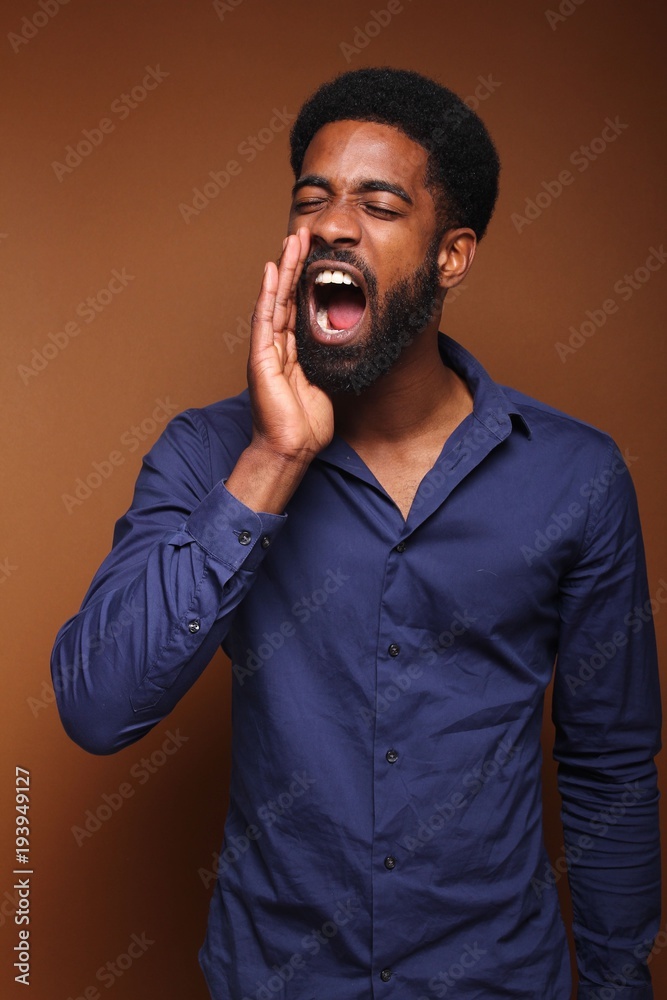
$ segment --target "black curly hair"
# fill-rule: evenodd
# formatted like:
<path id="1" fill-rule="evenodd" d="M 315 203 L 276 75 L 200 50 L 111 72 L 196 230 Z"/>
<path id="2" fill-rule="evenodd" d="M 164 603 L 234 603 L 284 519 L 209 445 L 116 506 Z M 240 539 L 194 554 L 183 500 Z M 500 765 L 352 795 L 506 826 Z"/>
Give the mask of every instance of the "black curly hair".
<path id="1" fill-rule="evenodd" d="M 298 180 L 307 147 L 318 130 L 327 123 L 343 120 L 370 121 L 395 127 L 426 149 L 429 155 L 424 183 L 434 196 L 438 236 L 451 227 L 470 227 L 480 241 L 484 235 L 497 199 L 500 164 L 496 149 L 483 122 L 455 93 L 431 79 L 415 72 L 387 67 L 376 67 L 345 72 L 323 85 L 304 103 L 290 131 L 291 168 Z"/>

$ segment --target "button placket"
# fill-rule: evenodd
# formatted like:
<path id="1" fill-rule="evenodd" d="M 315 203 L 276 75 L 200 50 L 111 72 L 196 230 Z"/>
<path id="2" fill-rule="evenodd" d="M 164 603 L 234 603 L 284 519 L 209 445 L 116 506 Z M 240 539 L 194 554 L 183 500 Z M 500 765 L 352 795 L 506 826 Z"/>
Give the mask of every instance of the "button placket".
<path id="1" fill-rule="evenodd" d="M 379 625 L 377 657 L 377 719 L 375 733 L 375 750 L 376 817 L 383 817 L 376 822 L 374 832 L 373 891 L 373 921 L 377 929 L 393 921 L 392 914 L 404 891 L 404 879 L 408 876 L 399 864 L 400 858 L 389 852 L 400 844 L 401 828 L 396 826 L 396 809 L 392 803 L 395 794 L 402 795 L 399 774 L 393 769 L 399 759 L 399 753 L 392 741 L 400 736 L 398 730 L 404 723 L 400 701 L 406 690 L 404 685 L 412 660 L 412 643 L 408 632 L 404 638 L 401 631 L 402 611 L 395 586 L 397 574 L 401 578 L 406 571 L 407 564 L 398 560 L 394 553 L 403 553 L 407 547 L 406 542 L 398 542 L 388 553 L 387 573 L 381 599 L 383 603 Z M 390 967 L 375 966 L 374 973 L 385 984 L 395 975 Z M 386 960 L 393 955 L 392 942 L 384 936 L 377 939 Z M 393 635 L 402 639 L 401 643 L 393 639 Z"/>

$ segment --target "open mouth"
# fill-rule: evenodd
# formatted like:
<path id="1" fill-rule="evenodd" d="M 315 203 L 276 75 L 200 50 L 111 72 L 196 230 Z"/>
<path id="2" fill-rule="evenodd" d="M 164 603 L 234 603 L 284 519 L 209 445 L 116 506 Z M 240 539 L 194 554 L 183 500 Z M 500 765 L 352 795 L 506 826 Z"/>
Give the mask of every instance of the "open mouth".
<path id="1" fill-rule="evenodd" d="M 366 294 L 362 286 L 363 278 L 356 270 L 342 265 L 327 268 L 320 264 L 310 285 L 310 308 L 311 330 L 314 338 L 323 343 L 342 343 L 352 340 L 357 333 L 362 322 L 366 308 Z"/>

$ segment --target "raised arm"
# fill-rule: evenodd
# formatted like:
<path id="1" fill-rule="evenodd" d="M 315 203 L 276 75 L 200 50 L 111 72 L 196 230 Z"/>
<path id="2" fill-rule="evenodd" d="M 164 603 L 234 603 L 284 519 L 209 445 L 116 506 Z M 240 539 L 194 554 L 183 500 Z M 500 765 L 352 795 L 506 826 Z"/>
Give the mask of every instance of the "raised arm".
<path id="1" fill-rule="evenodd" d="M 130 510 L 117 522 L 112 549 L 96 574 L 79 611 L 59 631 L 52 654 L 51 667 L 58 707 L 66 731 L 83 749 L 102 754 L 114 752 L 140 738 L 168 714 L 205 668 L 228 631 L 232 614 L 252 584 L 258 568 L 286 516 L 283 512 L 312 459 L 333 434 L 333 415 L 329 397 L 308 384 L 296 360 L 294 333 L 296 287 L 308 250 L 308 232 L 303 230 L 286 240 L 278 269 L 272 262 L 266 266 L 252 324 L 248 375 L 253 421 L 252 439 L 219 482 L 211 482 L 205 427 L 197 411 L 187 411 L 172 420 L 144 460 Z"/>

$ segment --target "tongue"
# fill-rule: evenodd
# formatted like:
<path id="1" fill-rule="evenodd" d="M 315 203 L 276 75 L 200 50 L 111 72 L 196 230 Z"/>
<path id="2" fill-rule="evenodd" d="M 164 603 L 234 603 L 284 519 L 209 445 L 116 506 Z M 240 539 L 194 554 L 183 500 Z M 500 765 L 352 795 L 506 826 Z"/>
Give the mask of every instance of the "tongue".
<path id="1" fill-rule="evenodd" d="M 340 289 L 336 291 L 328 308 L 328 316 L 330 327 L 334 329 L 349 329 L 355 325 L 363 313 L 364 309 L 363 297 L 358 291 Z"/>

